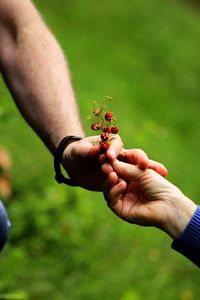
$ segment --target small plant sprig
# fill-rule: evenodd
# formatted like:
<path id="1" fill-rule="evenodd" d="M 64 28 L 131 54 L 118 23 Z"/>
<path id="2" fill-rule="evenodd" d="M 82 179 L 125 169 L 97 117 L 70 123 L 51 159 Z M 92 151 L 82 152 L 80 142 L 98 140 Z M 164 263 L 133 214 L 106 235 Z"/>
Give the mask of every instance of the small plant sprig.
<path id="1" fill-rule="evenodd" d="M 100 153 L 106 153 L 109 147 L 112 137 L 119 132 L 119 128 L 116 125 L 116 119 L 111 111 L 106 110 L 107 106 L 106 102 L 111 101 L 112 101 L 112 97 L 108 96 L 105 96 L 103 103 L 100 107 L 97 102 L 98 101 L 93 101 L 93 110 L 92 115 L 88 118 L 90 118 L 94 119 L 91 125 L 91 130 L 96 131 L 100 131 L 100 135 L 101 141 L 99 142 L 100 146 Z"/>

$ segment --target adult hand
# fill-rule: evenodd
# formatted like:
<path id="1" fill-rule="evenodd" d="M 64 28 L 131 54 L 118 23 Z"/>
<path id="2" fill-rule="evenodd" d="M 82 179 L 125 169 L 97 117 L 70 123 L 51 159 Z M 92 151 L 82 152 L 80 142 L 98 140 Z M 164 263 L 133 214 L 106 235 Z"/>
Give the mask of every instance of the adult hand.
<path id="1" fill-rule="evenodd" d="M 105 163 L 102 167 L 103 172 L 108 174 L 106 182 L 106 186 L 104 191 L 104 195 L 109 207 L 121 218 L 126 221 L 132 223 L 145 226 L 156 226 L 169 234 L 173 238 L 177 238 L 184 230 L 192 216 L 197 206 L 189 199 L 174 185 L 161 176 L 153 170 L 147 169 L 144 171 L 133 165 L 115 160 L 112 164 L 113 171 L 111 170 L 111 166 Z M 123 180 L 119 180 L 119 178 L 123 178 Z"/>
<path id="2" fill-rule="evenodd" d="M 100 149 L 99 145 L 100 137 L 98 136 L 92 136 L 90 137 L 86 137 L 79 141 L 71 143 L 65 150 L 63 156 L 63 165 L 69 175 L 77 185 L 89 190 L 99 191 L 103 191 L 104 184 L 105 180 L 105 175 L 103 174 L 99 160 Z M 118 156 L 122 149 L 123 145 L 121 139 L 117 134 L 112 139 L 108 150 L 106 154 L 110 161 L 114 160 Z"/>

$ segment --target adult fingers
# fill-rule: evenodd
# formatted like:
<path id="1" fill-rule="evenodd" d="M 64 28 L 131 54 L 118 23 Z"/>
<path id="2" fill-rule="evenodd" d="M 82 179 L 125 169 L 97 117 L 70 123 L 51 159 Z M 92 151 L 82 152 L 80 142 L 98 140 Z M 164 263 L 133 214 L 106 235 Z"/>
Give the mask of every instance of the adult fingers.
<path id="1" fill-rule="evenodd" d="M 123 144 L 121 139 L 119 135 L 116 134 L 115 136 L 114 134 L 110 140 L 110 143 L 109 148 L 106 153 L 106 158 L 110 161 L 111 161 L 115 160 L 121 151 L 123 147 Z M 87 155 L 94 156 L 99 153 L 99 142 L 101 141 L 100 136 L 90 136 L 83 139 L 82 142 L 84 142 L 85 148 L 86 152 L 87 150 Z M 105 154 L 104 156 L 103 155 L 105 161 Z M 89 154 L 88 152 L 89 150 Z M 101 155 L 100 156 L 101 158 Z"/>
<path id="2" fill-rule="evenodd" d="M 101 167 L 102 172 L 107 175 L 112 172 L 113 172 L 113 169 L 111 165 L 107 163 L 104 163 Z"/>
<path id="3" fill-rule="evenodd" d="M 106 179 L 105 186 L 105 191 L 108 193 L 112 187 L 116 185 L 118 181 L 118 177 L 116 173 L 114 172 L 110 172 L 112 173 L 109 173 Z"/>
<path id="4" fill-rule="evenodd" d="M 108 161 L 107 159 L 107 155 L 105 154 L 100 154 L 99 159 L 100 164 L 102 165 Z"/>
<path id="5" fill-rule="evenodd" d="M 106 153 L 108 158 L 111 162 L 115 160 L 120 153 L 123 147 L 123 144 L 121 139 L 119 135 L 114 135 L 111 140 L 111 142 L 109 148 Z"/>

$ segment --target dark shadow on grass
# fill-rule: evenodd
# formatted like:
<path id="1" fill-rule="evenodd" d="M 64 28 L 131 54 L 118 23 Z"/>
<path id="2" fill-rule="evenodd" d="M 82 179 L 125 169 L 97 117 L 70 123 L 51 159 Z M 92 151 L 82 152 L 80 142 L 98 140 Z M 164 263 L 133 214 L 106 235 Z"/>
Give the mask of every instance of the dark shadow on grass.
<path id="1" fill-rule="evenodd" d="M 188 5 L 193 6 L 194 9 L 200 10 L 200 0 L 184 0 L 183 2 L 184 2 Z M 182 2 L 183 1 L 179 0 L 180 1 Z"/>

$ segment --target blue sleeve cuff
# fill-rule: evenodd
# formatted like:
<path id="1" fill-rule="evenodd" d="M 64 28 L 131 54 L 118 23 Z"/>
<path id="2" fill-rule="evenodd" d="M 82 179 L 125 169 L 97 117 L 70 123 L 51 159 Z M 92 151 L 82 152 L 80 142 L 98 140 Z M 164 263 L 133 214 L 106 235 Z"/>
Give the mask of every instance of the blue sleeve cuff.
<path id="1" fill-rule="evenodd" d="M 2 202 L 0 200 L 0 251 L 2 250 L 8 238 L 9 230 L 11 226 L 11 224 L 8 217 L 7 213 Z"/>
<path id="2" fill-rule="evenodd" d="M 186 257 L 199 267 L 200 267 L 200 206 L 197 206 L 197 208 L 190 221 L 184 231 L 178 239 L 177 239 L 172 242 L 172 248 L 180 253 Z"/>

